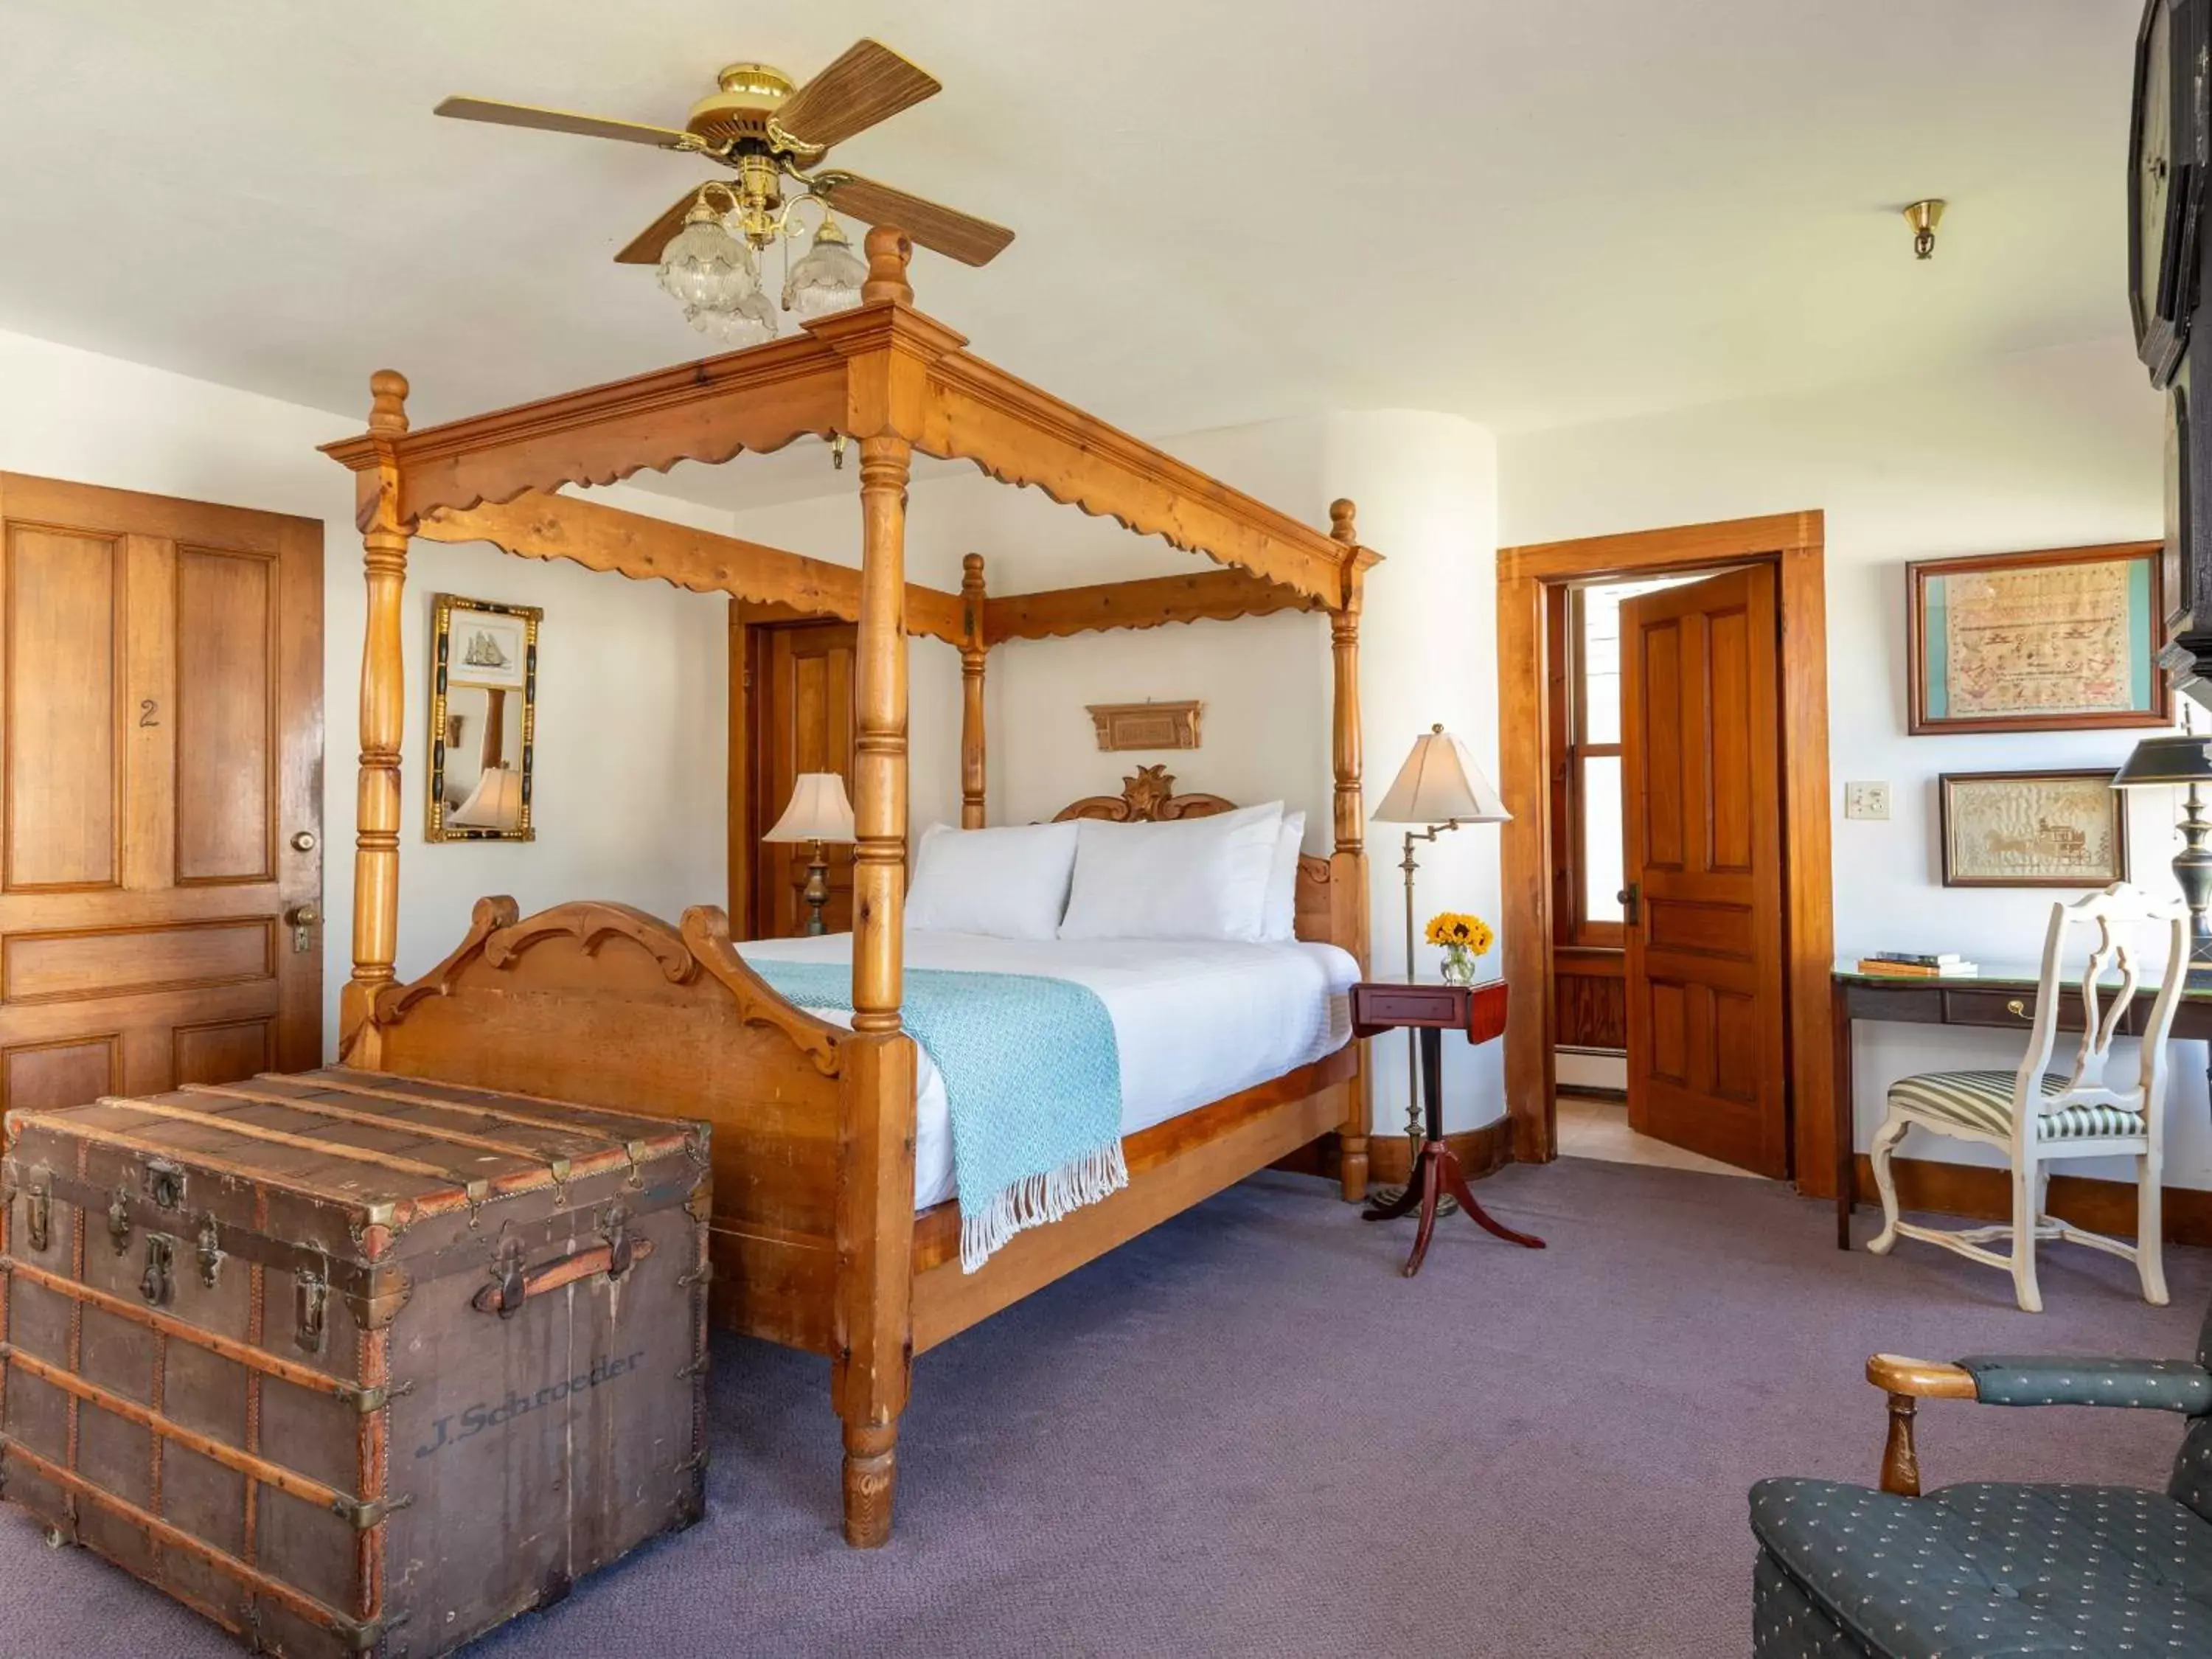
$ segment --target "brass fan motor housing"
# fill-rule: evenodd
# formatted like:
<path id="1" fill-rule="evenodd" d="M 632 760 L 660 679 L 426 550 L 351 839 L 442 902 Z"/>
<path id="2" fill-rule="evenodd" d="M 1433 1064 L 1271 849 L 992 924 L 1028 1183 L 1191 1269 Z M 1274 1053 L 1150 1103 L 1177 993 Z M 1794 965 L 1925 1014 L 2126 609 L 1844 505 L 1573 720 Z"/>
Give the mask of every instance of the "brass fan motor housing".
<path id="1" fill-rule="evenodd" d="M 684 129 L 714 146 L 748 140 L 764 144 L 769 143 L 769 120 L 795 89 L 796 83 L 782 71 L 767 64 L 743 62 L 725 66 L 717 76 L 720 90 L 692 106 Z"/>

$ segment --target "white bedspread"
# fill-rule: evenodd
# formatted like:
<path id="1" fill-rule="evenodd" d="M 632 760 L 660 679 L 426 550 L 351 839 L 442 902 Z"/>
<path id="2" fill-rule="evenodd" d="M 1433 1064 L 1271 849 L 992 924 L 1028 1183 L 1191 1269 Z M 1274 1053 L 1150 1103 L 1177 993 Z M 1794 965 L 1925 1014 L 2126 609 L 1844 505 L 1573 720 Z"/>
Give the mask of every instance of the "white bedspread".
<path id="1" fill-rule="evenodd" d="M 1349 1039 L 1348 991 L 1358 975 L 1355 959 L 1336 946 L 1312 943 L 1262 944 L 1167 940 L 1020 941 L 956 933 L 908 932 L 904 960 L 910 968 L 1033 975 L 1069 980 L 1090 988 L 1107 1006 L 1120 1050 L 1124 1137 L 1216 1100 L 1276 1078 L 1334 1051 Z M 925 1051 L 920 1057 L 915 1166 L 917 1212 L 951 1197 L 955 1188 L 950 1124 L 943 1084 Z M 850 935 L 744 942 L 737 947 L 745 957 L 805 961 L 849 961 Z M 850 1026 L 849 1012 L 815 1010 L 823 1019 Z"/>

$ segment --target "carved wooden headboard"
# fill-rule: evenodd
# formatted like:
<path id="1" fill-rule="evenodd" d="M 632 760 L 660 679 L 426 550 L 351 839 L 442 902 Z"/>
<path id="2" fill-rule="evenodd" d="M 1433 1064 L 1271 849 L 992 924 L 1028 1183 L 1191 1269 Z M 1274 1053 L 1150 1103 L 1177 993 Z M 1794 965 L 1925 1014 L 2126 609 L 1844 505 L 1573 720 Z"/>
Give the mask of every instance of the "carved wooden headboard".
<path id="1" fill-rule="evenodd" d="M 1200 793 L 1176 793 L 1173 777 L 1163 763 L 1141 767 L 1125 779 L 1122 793 L 1082 798 L 1055 814 L 1053 822 L 1085 818 L 1124 823 L 1166 822 L 1206 817 L 1237 810 L 1237 804 L 1219 795 Z M 1331 885 L 1332 860 L 1300 854 L 1296 894 L 1294 932 L 1301 940 L 1337 944 L 1364 960 L 1365 940 L 1340 936 L 1347 931 L 1346 906 L 1337 903 Z"/>

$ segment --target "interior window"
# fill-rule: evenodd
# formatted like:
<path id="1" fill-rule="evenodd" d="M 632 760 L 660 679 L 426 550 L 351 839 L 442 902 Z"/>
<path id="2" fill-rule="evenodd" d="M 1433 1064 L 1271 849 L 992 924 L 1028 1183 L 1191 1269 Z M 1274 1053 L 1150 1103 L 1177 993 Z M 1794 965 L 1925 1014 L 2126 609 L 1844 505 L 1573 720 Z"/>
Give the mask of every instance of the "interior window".
<path id="1" fill-rule="evenodd" d="M 1621 749 L 1620 606 L 1627 599 L 1698 579 L 1699 572 L 1631 581 L 1598 582 L 1576 586 L 1569 593 L 1567 658 L 1569 665 L 1566 768 L 1571 860 L 1571 942 L 1589 945 L 1621 944 L 1624 908 L 1618 896 L 1625 883 L 1624 811 Z"/>

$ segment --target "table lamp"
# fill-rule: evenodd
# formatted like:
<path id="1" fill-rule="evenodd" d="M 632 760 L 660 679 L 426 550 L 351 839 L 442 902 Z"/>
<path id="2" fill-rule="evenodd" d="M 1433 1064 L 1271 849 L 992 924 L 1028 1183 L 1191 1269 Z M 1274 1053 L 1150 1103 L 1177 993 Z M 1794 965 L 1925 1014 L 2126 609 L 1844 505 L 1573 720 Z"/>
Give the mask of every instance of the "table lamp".
<path id="1" fill-rule="evenodd" d="M 854 820 L 841 775 L 832 772 L 803 773 L 796 779 L 790 802 L 774 827 L 762 837 L 766 842 L 810 842 L 807 878 L 801 895 L 809 908 L 804 933 L 819 937 L 826 932 L 822 912 L 829 896 L 824 843 L 850 844 L 855 839 Z"/>
<path id="2" fill-rule="evenodd" d="M 484 828 L 504 831 L 518 829 L 521 818 L 522 789 L 520 774 L 512 768 L 495 764 L 484 769 L 465 801 L 451 813 L 448 822 L 458 827 Z"/>
<path id="3" fill-rule="evenodd" d="M 1401 866 L 1405 878 L 1406 969 L 1409 979 L 1414 975 L 1417 932 L 1415 916 L 1416 840 L 1434 842 L 1443 832 L 1468 824 L 1502 823 L 1511 818 L 1498 793 L 1474 762 L 1465 744 L 1438 724 L 1417 739 L 1391 787 L 1370 817 L 1377 823 L 1422 825 L 1405 831 Z M 1417 1147 L 1424 1137 L 1412 1030 L 1407 1030 L 1409 1076 L 1408 1135 Z"/>
<path id="4" fill-rule="evenodd" d="M 2114 788 L 2159 786 L 2187 786 L 2185 809 L 2179 828 L 2185 846 L 2172 860 L 2172 870 L 2190 911 L 2191 943 L 2188 982 L 2192 988 L 2212 985 L 2212 923 L 2208 923 L 2208 908 L 2212 908 L 2212 851 L 2205 847 L 2212 825 L 2204 817 L 2201 786 L 2212 781 L 2212 762 L 2206 736 L 2186 731 L 2142 739 L 2113 779 Z"/>

